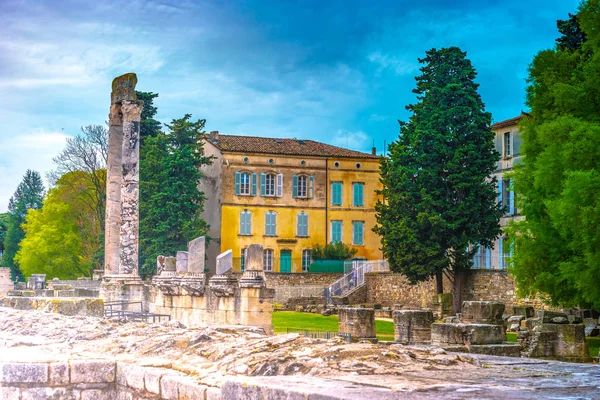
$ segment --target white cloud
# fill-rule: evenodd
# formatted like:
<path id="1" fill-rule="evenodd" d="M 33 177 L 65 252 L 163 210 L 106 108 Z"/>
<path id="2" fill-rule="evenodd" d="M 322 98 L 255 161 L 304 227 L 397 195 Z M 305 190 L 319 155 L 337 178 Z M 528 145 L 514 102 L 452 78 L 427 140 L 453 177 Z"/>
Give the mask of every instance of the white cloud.
<path id="1" fill-rule="evenodd" d="M 378 66 L 377 73 L 381 73 L 384 69 L 389 69 L 393 71 L 398 75 L 412 75 L 419 67 L 417 63 L 413 61 L 409 61 L 398 57 L 385 54 L 380 53 L 382 52 L 377 51 L 372 53 L 368 55 L 367 59 L 372 63 Z"/>
<path id="2" fill-rule="evenodd" d="M 373 138 L 368 136 L 365 132 L 361 131 L 354 131 L 354 132 L 338 129 L 334 137 L 330 142 L 331 144 L 339 147 L 346 148 L 359 151 L 367 152 L 371 147 Z"/>
<path id="3" fill-rule="evenodd" d="M 44 177 L 46 173 L 54 168 L 52 160 L 64 147 L 68 136 L 60 132 L 51 132 L 39 130 L 26 135 L 11 137 L 4 137 L 0 138 L 0 146 L 3 154 L 0 164 L 0 212 L 6 212 L 9 200 L 13 194 L 28 168 L 40 173 Z"/>

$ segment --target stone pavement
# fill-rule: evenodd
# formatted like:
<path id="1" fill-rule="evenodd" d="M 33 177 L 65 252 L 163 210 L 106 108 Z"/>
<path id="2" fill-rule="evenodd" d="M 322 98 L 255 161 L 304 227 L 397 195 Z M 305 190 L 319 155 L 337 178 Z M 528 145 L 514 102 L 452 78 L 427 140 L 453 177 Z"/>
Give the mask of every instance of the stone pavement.
<path id="1" fill-rule="evenodd" d="M 122 322 L 82 316 L 66 316 L 42 312 L 0 308 L 0 399 L 52 398 L 87 399 L 119 398 L 128 399 L 283 399 L 415 399 L 430 398 L 463 399 L 509 398 L 513 399 L 554 398 L 600 398 L 600 367 L 596 364 L 577 364 L 528 359 L 452 353 L 430 346 L 406 346 L 388 343 L 344 343 L 338 340 L 316 340 L 292 334 L 265 336 L 259 328 L 224 327 L 187 329 L 176 321 L 160 324 Z"/>

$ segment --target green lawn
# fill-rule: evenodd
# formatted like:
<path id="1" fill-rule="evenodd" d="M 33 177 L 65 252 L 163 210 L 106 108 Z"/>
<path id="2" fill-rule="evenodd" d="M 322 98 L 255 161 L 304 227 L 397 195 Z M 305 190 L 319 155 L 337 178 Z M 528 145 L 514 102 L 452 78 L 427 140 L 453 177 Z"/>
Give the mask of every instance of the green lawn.
<path id="1" fill-rule="evenodd" d="M 600 337 L 588 337 L 586 339 L 588 343 L 589 351 L 591 356 L 594 357 L 598 356 L 600 345 Z M 517 333 L 511 332 L 507 332 L 507 341 L 510 342 L 517 342 Z"/>
<path id="2" fill-rule="evenodd" d="M 323 316 L 319 314 L 307 313 L 302 313 L 291 311 L 279 311 L 272 313 L 272 322 L 275 333 L 285 333 L 287 328 L 294 329 L 299 329 L 314 330 L 338 332 L 338 316 Z M 376 333 L 379 340 L 390 341 L 394 339 L 394 327 L 392 322 L 376 320 Z"/>
<path id="3" fill-rule="evenodd" d="M 302 313 L 291 311 L 279 311 L 272 313 L 272 321 L 275 333 L 285 333 L 287 328 L 296 329 L 317 330 L 334 332 L 338 331 L 338 316 L 323 316 L 319 314 L 307 313 Z M 392 341 L 394 338 L 394 327 L 392 322 L 386 321 L 376 320 L 376 332 L 378 339 L 385 341 Z M 600 337 L 594 337 L 587 339 L 591 357 L 598 356 L 600 345 Z M 507 342 L 517 342 L 517 334 L 512 332 L 507 332 Z"/>

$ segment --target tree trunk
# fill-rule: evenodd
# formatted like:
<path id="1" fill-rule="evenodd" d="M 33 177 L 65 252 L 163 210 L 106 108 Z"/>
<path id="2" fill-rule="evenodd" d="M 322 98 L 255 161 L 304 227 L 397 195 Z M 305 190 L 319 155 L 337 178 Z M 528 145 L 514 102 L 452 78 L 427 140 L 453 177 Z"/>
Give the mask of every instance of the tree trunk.
<path id="1" fill-rule="evenodd" d="M 436 272 L 436 294 L 442 294 L 443 292 L 443 273 L 441 270 Z"/>
<path id="2" fill-rule="evenodd" d="M 464 281 L 466 277 L 466 271 L 460 270 L 454 270 L 453 293 L 453 313 L 456 314 L 461 312 L 462 302 L 462 290 Z"/>

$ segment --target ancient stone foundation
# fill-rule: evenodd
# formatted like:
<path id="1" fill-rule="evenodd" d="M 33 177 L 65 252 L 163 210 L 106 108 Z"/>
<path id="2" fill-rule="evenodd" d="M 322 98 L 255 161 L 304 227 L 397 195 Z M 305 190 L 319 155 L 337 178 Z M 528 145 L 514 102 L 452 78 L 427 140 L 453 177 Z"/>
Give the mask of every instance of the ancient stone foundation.
<path id="1" fill-rule="evenodd" d="M 373 342 L 377 341 L 376 335 L 374 313 L 374 309 L 370 308 L 352 307 L 341 307 L 338 312 L 339 322 L 338 332 L 342 334 L 350 334 L 353 341 L 368 340 Z"/>
<path id="2" fill-rule="evenodd" d="M 404 344 L 429 344 L 431 341 L 431 326 L 433 322 L 433 312 L 426 310 L 396 310 L 392 312 L 394 323 L 394 333 L 395 341 Z"/>
<path id="3" fill-rule="evenodd" d="M 8 291 L 13 290 L 14 287 L 12 282 L 10 278 L 10 270 L 11 269 L 7 268 L 0 267 L 0 297 L 5 296 L 7 295 Z"/>

